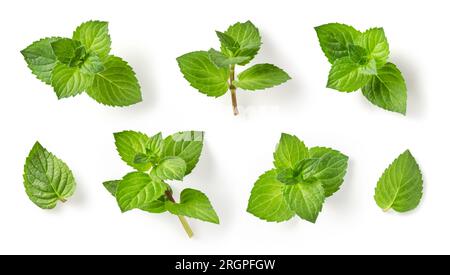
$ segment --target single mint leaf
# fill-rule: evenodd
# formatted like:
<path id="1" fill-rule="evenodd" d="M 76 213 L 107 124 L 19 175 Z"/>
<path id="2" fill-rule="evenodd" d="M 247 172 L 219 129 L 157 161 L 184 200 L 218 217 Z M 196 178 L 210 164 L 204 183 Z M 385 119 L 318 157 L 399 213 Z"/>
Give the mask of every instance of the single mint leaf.
<path id="1" fill-rule="evenodd" d="M 108 181 L 103 183 L 104 187 L 106 188 L 109 193 L 115 197 L 118 187 L 121 182 L 121 180 L 115 180 L 111 181 Z"/>
<path id="2" fill-rule="evenodd" d="M 101 60 L 98 56 L 94 54 L 90 54 L 83 63 L 80 68 L 81 72 L 88 74 L 96 74 L 102 72 L 105 68 L 102 61 Z"/>
<path id="3" fill-rule="evenodd" d="M 298 176 L 294 170 L 292 169 L 286 168 L 288 169 L 283 169 L 279 170 L 277 176 L 277 180 L 284 184 L 289 185 L 291 185 L 299 183 L 299 179 Z"/>
<path id="4" fill-rule="evenodd" d="M 299 216 L 303 219 L 312 223 L 315 223 L 321 210 L 325 201 L 325 192 L 320 182 L 315 182 L 313 183 L 302 183 L 294 185 L 289 185 L 285 187 L 284 192 L 284 197 L 287 203 L 292 210 Z"/>
<path id="5" fill-rule="evenodd" d="M 94 79 L 94 75 L 83 72 L 80 68 L 76 67 L 70 67 L 64 64 L 59 64 L 54 67 L 52 78 L 52 85 L 57 95 L 58 99 L 66 98 L 75 96 L 83 92 L 92 85 Z"/>
<path id="6" fill-rule="evenodd" d="M 121 107 L 133 105 L 142 101 L 141 89 L 133 69 L 125 61 L 118 57 L 112 56 L 108 56 L 103 60 L 104 70 L 97 74 L 95 76 L 92 86 L 87 89 L 88 95 L 98 102 L 105 105 L 112 106 L 117 106 Z"/>
<path id="7" fill-rule="evenodd" d="M 266 173 L 260 177 L 253 188 L 249 202 L 247 211 L 259 218 L 271 222 L 283 222 L 291 219 L 296 214 L 289 207 L 284 198 L 284 190 L 288 186 L 277 180 L 277 170 L 273 170 Z"/>
<path id="8" fill-rule="evenodd" d="M 63 38 L 58 40 L 51 43 L 54 53 L 58 60 L 58 61 L 71 67 L 78 66 L 83 63 L 86 53 L 84 46 L 82 46 L 81 42 L 67 38 Z"/>
<path id="9" fill-rule="evenodd" d="M 174 203 L 170 201 L 166 201 L 166 207 L 169 212 L 175 215 L 184 216 L 200 220 L 207 222 L 218 224 L 220 223 L 219 218 L 216 213 L 207 196 L 201 192 L 197 190 L 191 189 L 186 189 L 182 191 L 181 196 L 180 203 Z"/>
<path id="10" fill-rule="evenodd" d="M 385 66 L 378 70 L 378 74 L 371 77 L 369 81 L 362 89 L 364 96 L 375 105 L 387 110 L 403 114 L 405 115 L 407 110 L 407 89 L 405 81 L 399 69 L 393 63 L 387 63 Z"/>
<path id="11" fill-rule="evenodd" d="M 392 209 L 398 212 L 407 212 L 416 208 L 420 203 L 423 193 L 423 181 L 421 172 L 419 166 L 409 150 L 408 150 L 396 159 L 383 174 L 378 183 L 375 193 L 375 200 L 378 206 L 385 211 Z"/>
<path id="12" fill-rule="evenodd" d="M 345 57 L 349 56 L 349 45 L 354 45 L 361 35 L 359 31 L 350 26 L 342 24 L 335 23 L 331 23 L 317 27 L 315 29 L 317 33 L 319 39 L 320 45 L 323 51 L 331 64 L 334 64 L 336 60 Z"/>
<path id="13" fill-rule="evenodd" d="M 35 42 L 22 51 L 21 52 L 33 74 L 40 80 L 47 84 L 51 85 L 51 80 L 52 72 L 57 63 L 57 59 L 53 51 L 51 44 L 61 38 L 57 37 L 53 37 L 40 40 Z"/>
<path id="14" fill-rule="evenodd" d="M 158 133 L 149 139 L 149 141 L 147 145 L 147 151 L 159 157 L 162 156 L 164 147 L 164 140 L 162 136 L 162 133 Z"/>
<path id="15" fill-rule="evenodd" d="M 356 43 L 361 46 L 367 50 L 369 58 L 373 58 L 376 62 L 378 68 L 383 67 L 387 62 L 390 54 L 389 45 L 383 28 L 374 28 L 368 30 L 361 35 Z"/>
<path id="16" fill-rule="evenodd" d="M 180 132 L 173 135 L 167 137 L 164 141 L 164 146 L 163 157 L 178 157 L 182 159 L 186 162 L 186 167 L 185 176 L 190 174 L 197 164 L 199 160 L 203 147 L 203 143 L 204 133 L 196 131 L 189 131 L 185 132 Z"/>
<path id="17" fill-rule="evenodd" d="M 274 87 L 283 83 L 291 79 L 289 75 L 281 69 L 273 65 L 269 64 L 260 64 L 252 67 L 246 70 L 238 75 L 238 81 L 235 81 L 233 84 L 238 87 L 247 90 L 260 90 Z"/>
<path id="18" fill-rule="evenodd" d="M 96 53 L 99 57 L 103 58 L 107 57 L 111 49 L 111 40 L 108 29 L 108 23 L 99 21 L 90 21 L 80 25 L 76 30 L 73 35 L 73 39 L 81 42 L 86 48 L 90 52 Z"/>
<path id="19" fill-rule="evenodd" d="M 249 63 L 256 55 L 259 51 L 262 44 L 261 37 L 260 33 L 257 27 L 252 23 L 252 22 L 248 21 L 244 23 L 237 23 L 229 27 L 225 34 L 231 37 L 238 43 L 240 47 L 238 51 L 234 53 L 234 56 L 242 56 L 249 57 L 249 60 L 241 63 L 238 65 L 245 65 Z"/>
<path id="20" fill-rule="evenodd" d="M 186 80 L 190 83 L 192 87 L 198 90 L 202 93 L 212 97 L 219 97 L 223 95 L 228 91 L 229 87 L 228 79 L 229 75 L 229 69 L 217 67 L 209 58 L 209 53 L 204 51 L 200 51 L 189 53 L 178 58 L 177 59 L 180 69 Z"/>
<path id="21" fill-rule="evenodd" d="M 247 61 L 251 58 L 247 57 L 229 57 L 222 53 L 211 48 L 208 52 L 211 61 L 217 66 L 221 68 L 229 68 L 231 65 L 235 65 Z"/>
<path id="22" fill-rule="evenodd" d="M 153 158 L 150 156 L 146 154 L 139 153 L 135 156 L 134 160 L 134 164 L 144 165 L 147 164 L 152 164 L 152 162 Z"/>
<path id="23" fill-rule="evenodd" d="M 125 176 L 120 183 L 117 189 L 116 196 L 117 201 L 120 208 L 122 212 L 126 212 L 135 209 L 139 209 L 144 206 L 157 200 L 163 195 L 168 188 L 166 184 L 156 177 L 151 176 L 145 173 L 139 172 L 134 172 Z"/>
<path id="24" fill-rule="evenodd" d="M 274 164 L 277 169 L 284 169 L 288 168 L 291 169 L 295 169 L 297 164 L 304 159 L 309 157 L 308 149 L 302 141 L 298 137 L 291 135 L 283 133 L 279 143 L 274 154 L 274 160 L 275 158 Z"/>
<path id="25" fill-rule="evenodd" d="M 75 180 L 71 171 L 66 164 L 44 148 L 39 142 L 36 142 L 26 160 L 23 178 L 26 192 L 30 200 L 39 207 L 43 209 L 52 209 L 56 207 L 58 201 L 65 202 L 74 194 L 76 187 Z"/>
<path id="26" fill-rule="evenodd" d="M 132 167 L 138 170 L 143 172 L 148 171 L 152 167 L 152 163 L 135 163 L 135 159 L 138 154 L 142 154 L 146 155 L 147 151 L 147 147 L 151 139 L 146 135 L 142 133 L 133 131 L 123 131 L 125 132 L 115 133 L 114 135 L 116 148 L 123 161 Z"/>
<path id="27" fill-rule="evenodd" d="M 155 169 L 155 175 L 161 179 L 164 180 L 181 180 L 184 178 L 186 171 L 186 167 L 187 169 L 186 163 L 182 158 L 178 157 L 165 157 L 159 164 Z"/>
<path id="28" fill-rule="evenodd" d="M 216 35 L 217 35 L 220 41 L 221 45 L 221 49 L 222 53 L 229 57 L 233 57 L 236 52 L 240 49 L 240 44 L 232 37 L 222 32 L 216 31 Z"/>
<path id="29" fill-rule="evenodd" d="M 345 57 L 335 61 L 329 74 L 327 87 L 343 92 L 353 92 L 361 88 L 368 83 L 372 76 L 366 71 L 366 67 L 360 65 L 352 61 L 351 57 Z"/>
<path id="30" fill-rule="evenodd" d="M 318 147 L 314 147 L 309 150 L 309 154 L 311 158 L 317 160 L 314 167 L 310 173 L 313 178 L 319 181 L 324 189 L 326 197 L 329 197 L 339 190 L 344 180 L 347 171 L 349 158 L 345 155 L 335 150 L 328 148 Z"/>
<path id="31" fill-rule="evenodd" d="M 360 65 L 366 65 L 369 61 L 369 57 L 368 53 L 366 49 L 362 47 L 354 45 L 349 45 L 349 56 L 352 61 Z"/>

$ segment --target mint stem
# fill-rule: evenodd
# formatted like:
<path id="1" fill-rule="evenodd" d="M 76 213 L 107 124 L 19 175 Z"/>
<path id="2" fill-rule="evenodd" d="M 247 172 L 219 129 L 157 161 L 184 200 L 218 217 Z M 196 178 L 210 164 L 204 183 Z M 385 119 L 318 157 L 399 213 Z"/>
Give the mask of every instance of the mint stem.
<path id="1" fill-rule="evenodd" d="M 231 66 L 230 75 L 230 81 L 229 85 L 231 93 L 232 100 L 233 112 L 235 116 L 239 115 L 238 105 L 237 101 L 236 88 L 234 84 L 233 83 L 235 80 L 235 65 L 233 65 Z"/>
<path id="2" fill-rule="evenodd" d="M 195 235 L 194 234 L 187 220 L 184 216 L 178 215 L 177 215 L 183 227 L 189 238 L 191 238 Z M 166 193 L 165 194 L 168 200 L 174 203 L 176 203 L 175 199 L 174 199 L 171 191 L 166 191 Z"/>

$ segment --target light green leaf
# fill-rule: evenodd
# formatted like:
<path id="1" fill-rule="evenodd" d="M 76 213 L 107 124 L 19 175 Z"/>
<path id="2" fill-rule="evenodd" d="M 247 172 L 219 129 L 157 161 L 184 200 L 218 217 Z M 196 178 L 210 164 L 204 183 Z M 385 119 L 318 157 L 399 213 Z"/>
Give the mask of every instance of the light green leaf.
<path id="1" fill-rule="evenodd" d="M 240 46 L 238 42 L 232 37 L 222 32 L 216 31 L 216 33 L 221 43 L 221 47 L 222 53 L 230 57 L 231 57 L 239 50 Z"/>
<path id="2" fill-rule="evenodd" d="M 274 154 L 274 160 L 275 158 L 274 164 L 277 169 L 284 169 L 288 168 L 291 169 L 295 169 L 297 164 L 304 159 L 309 157 L 308 149 L 302 141 L 298 137 L 291 135 L 283 133 L 279 143 Z"/>
<path id="3" fill-rule="evenodd" d="M 314 147 L 309 150 L 309 154 L 312 159 L 317 159 L 318 161 L 310 175 L 320 182 L 323 187 L 325 191 L 325 196 L 329 197 L 339 190 L 344 180 L 347 171 L 349 158 L 345 155 L 335 150 L 328 148 L 318 147 Z"/>
<path id="4" fill-rule="evenodd" d="M 283 222 L 291 219 L 296 214 L 289 207 L 284 198 L 284 189 L 288 186 L 277 180 L 277 173 L 275 169 L 266 173 L 260 177 L 253 188 L 249 202 L 247 211 L 259 218 L 271 222 Z"/>
<path id="5" fill-rule="evenodd" d="M 140 172 L 134 172 L 125 176 L 120 183 L 117 189 L 116 196 L 117 201 L 120 208 L 122 212 L 126 212 L 135 209 L 139 209 L 153 202 L 163 196 L 168 188 L 166 184 L 156 177 Z"/>
<path id="6" fill-rule="evenodd" d="M 184 178 L 186 171 L 186 163 L 182 158 L 178 157 L 165 157 L 159 164 L 155 169 L 155 175 L 161 179 L 164 180 L 181 180 Z"/>
<path id="7" fill-rule="evenodd" d="M 163 157 L 179 157 L 186 162 L 186 170 L 185 175 L 189 175 L 198 163 L 203 147 L 203 143 L 204 133 L 196 131 L 189 131 L 185 132 L 180 132 L 168 137 L 164 140 L 164 150 Z"/>
<path id="8" fill-rule="evenodd" d="M 320 182 L 316 182 L 312 183 L 298 183 L 300 184 L 286 186 L 284 190 L 284 197 L 287 203 L 292 210 L 303 219 L 312 223 L 315 223 L 322 209 L 323 205 L 325 201 L 325 192 Z"/>
<path id="9" fill-rule="evenodd" d="M 232 56 L 240 56 L 249 57 L 249 60 L 241 63 L 238 65 L 245 65 L 249 63 L 256 55 L 259 51 L 262 44 L 261 40 L 261 36 L 259 31 L 253 23 L 249 21 L 243 23 L 237 23 L 229 27 L 225 34 L 231 37 L 238 43 L 240 47 L 238 51 L 233 53 L 235 54 Z"/>
<path id="10" fill-rule="evenodd" d="M 121 180 L 115 180 L 111 181 L 108 181 L 103 183 L 104 187 L 106 188 L 109 193 L 115 197 L 118 187 L 121 182 Z"/>
<path id="11" fill-rule="evenodd" d="M 423 181 L 421 172 L 419 166 L 409 150 L 408 150 L 396 159 L 383 174 L 378 183 L 375 193 L 375 200 L 378 206 L 385 211 L 392 209 L 398 212 L 407 212 L 416 208 L 419 204 L 421 200 L 423 192 Z"/>
<path id="12" fill-rule="evenodd" d="M 334 64 L 336 60 L 345 57 L 349 56 L 349 45 L 353 45 L 357 41 L 358 41 L 361 34 L 359 31 L 350 26 L 342 24 L 335 23 L 331 23 L 317 27 L 315 29 L 317 33 L 319 39 L 320 45 L 323 51 L 331 64 Z"/>
<path id="13" fill-rule="evenodd" d="M 300 181 L 297 174 L 295 170 L 288 168 L 284 169 L 281 169 L 277 171 L 277 180 L 284 184 L 289 185 L 297 184 Z"/>
<path id="14" fill-rule="evenodd" d="M 372 76 L 368 83 L 362 88 L 362 92 L 367 99 L 374 104 L 386 110 L 406 114 L 407 106 L 407 89 L 405 81 L 399 69 L 393 63 L 387 63 L 385 66 L 378 70 L 378 75 Z"/>
<path id="15" fill-rule="evenodd" d="M 221 68 L 229 68 L 231 64 L 232 65 L 235 65 L 249 60 L 249 57 L 229 57 L 222 53 L 213 49 L 210 49 L 208 53 L 211 60 L 215 65 Z"/>
<path id="16" fill-rule="evenodd" d="M 162 136 L 162 133 L 158 133 L 149 139 L 149 141 L 147 145 L 147 150 L 159 157 L 163 154 L 164 144 L 164 140 Z"/>
<path id="17" fill-rule="evenodd" d="M 78 67 L 70 67 L 64 64 L 57 64 L 53 71 L 52 78 L 52 86 L 54 90 L 57 95 L 58 99 L 66 98 L 75 96 L 81 93 L 85 90 L 92 85 L 94 79 L 94 75 L 85 73 Z"/>
<path id="18" fill-rule="evenodd" d="M 349 56 L 352 61 L 360 65 L 365 65 L 369 62 L 369 58 L 368 53 L 366 49 L 362 47 L 354 45 L 349 45 Z"/>
<path id="19" fill-rule="evenodd" d="M 53 37 L 40 40 L 35 42 L 22 51 L 21 52 L 33 74 L 40 80 L 50 85 L 51 81 L 52 72 L 57 63 L 57 59 L 50 44 L 62 38 L 57 37 Z"/>
<path id="20" fill-rule="evenodd" d="M 73 39 L 81 42 L 86 48 L 90 52 L 96 53 L 99 57 L 103 58 L 107 57 L 111 49 L 111 39 L 108 30 L 108 23 L 99 21 L 90 21 L 80 25 L 76 30 L 73 35 Z"/>
<path id="21" fill-rule="evenodd" d="M 235 81 L 233 84 L 240 88 L 247 90 L 260 90 L 270 88 L 281 84 L 291 79 L 289 75 L 281 69 L 273 65 L 269 64 L 260 64 L 251 67 L 238 75 L 238 81 Z"/>
<path id="22" fill-rule="evenodd" d="M 96 74 L 102 72 L 105 68 L 102 61 L 101 60 L 98 56 L 94 54 L 90 54 L 83 63 L 80 68 L 81 72 L 88 74 Z"/>
<path id="23" fill-rule="evenodd" d="M 125 61 L 118 57 L 113 56 L 109 56 L 103 60 L 104 70 L 96 75 L 92 85 L 87 91 L 87 92 L 93 99 L 102 104 L 110 106 L 129 106 L 138 103 L 142 101 L 141 90 L 140 86 L 133 70 Z"/>
<path id="24" fill-rule="evenodd" d="M 146 154 L 147 150 L 147 147 L 150 142 L 150 138 L 146 135 L 142 133 L 133 131 L 123 131 L 125 132 L 115 133 L 114 135 L 116 148 L 123 161 L 132 167 L 138 170 L 143 172 L 148 171 L 152 167 L 151 163 L 138 164 L 134 162 L 137 154 Z"/>
<path id="25" fill-rule="evenodd" d="M 376 61 L 378 69 L 382 67 L 386 64 L 390 54 L 389 45 L 386 37 L 383 28 L 374 28 L 368 30 L 361 35 L 357 42 L 357 44 L 361 46 L 367 50 L 369 58 L 373 58 Z"/>
<path id="26" fill-rule="evenodd" d="M 365 67 L 353 62 L 349 57 L 345 57 L 335 61 L 329 74 L 327 87 L 343 92 L 353 92 L 359 89 L 368 83 L 371 77 L 367 72 Z"/>
<path id="27" fill-rule="evenodd" d="M 54 53 L 58 60 L 58 61 L 71 67 L 80 66 L 78 65 L 82 64 L 86 55 L 86 50 L 79 41 L 74 40 L 66 38 L 63 38 L 58 40 L 51 43 Z"/>
<path id="28" fill-rule="evenodd" d="M 219 68 L 210 60 L 208 52 L 202 51 L 189 53 L 178 58 L 177 59 L 180 69 L 186 79 L 192 87 L 198 90 L 202 93 L 212 97 L 219 97 L 225 94 L 229 88 L 228 80 L 229 76 L 229 69 L 225 68 Z"/>
<path id="29" fill-rule="evenodd" d="M 174 203 L 170 201 L 166 201 L 166 207 L 169 212 L 175 215 L 179 215 L 201 220 L 207 222 L 218 224 L 220 223 L 219 218 L 216 213 L 214 209 L 206 195 L 199 191 L 192 189 L 185 189 L 181 194 L 180 203 Z"/>
<path id="30" fill-rule="evenodd" d="M 58 201 L 64 202 L 75 193 L 76 185 L 75 180 L 71 171 L 66 164 L 44 148 L 37 141 L 26 160 L 23 178 L 26 192 L 30 200 L 39 207 L 43 209 L 52 209 L 56 207 Z"/>

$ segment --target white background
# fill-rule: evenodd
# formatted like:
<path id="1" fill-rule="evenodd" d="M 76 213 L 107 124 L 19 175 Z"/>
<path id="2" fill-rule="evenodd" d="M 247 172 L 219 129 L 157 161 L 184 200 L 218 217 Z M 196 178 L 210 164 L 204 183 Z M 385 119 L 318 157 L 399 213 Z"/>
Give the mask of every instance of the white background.
<path id="1" fill-rule="evenodd" d="M 343 1 L 266 1 L 262 0 L 194 1 L 81 1 L 16 1 L 0 3 L 2 98 L 0 102 L 1 133 L 0 138 L 1 184 L 0 209 L 0 253 L 40 253 L 245 254 L 450 253 L 448 158 L 450 133 L 447 129 L 450 112 L 448 56 L 450 43 L 448 1 Z M 112 133 L 130 129 L 152 134 L 161 131 L 166 135 L 181 130 L 206 130 L 206 143 L 199 165 L 183 184 L 173 184 L 178 193 L 183 187 L 193 187 L 207 192 L 221 219 L 221 226 L 190 220 L 196 237 L 189 241 L 176 218 L 168 214 L 152 215 L 137 211 L 122 215 L 114 200 L 102 186 L 102 181 L 119 178 L 131 170 L 120 159 L 115 149 Z M 109 21 L 113 45 L 112 53 L 122 57 L 134 67 L 142 86 L 143 103 L 124 109 L 103 107 L 85 95 L 58 101 L 51 88 L 37 80 L 26 66 L 20 51 L 32 42 L 47 36 L 69 36 L 78 24 L 92 19 Z M 341 192 L 328 199 L 316 225 L 310 224 L 297 218 L 282 224 L 265 223 L 246 212 L 247 201 L 255 180 L 272 166 L 272 154 L 281 132 L 296 134 L 310 146 L 330 146 L 350 156 L 349 170 Z M 391 47 L 391 59 L 403 72 L 409 89 L 408 112 L 406 117 L 374 107 L 360 93 L 344 94 L 325 88 L 330 67 L 319 46 L 313 26 L 340 21 L 362 30 L 377 26 L 384 27 Z M 294 80 L 276 89 L 253 93 L 238 91 L 242 115 L 233 117 L 229 95 L 216 99 L 208 98 L 191 88 L 180 73 L 175 58 L 185 53 L 219 46 L 214 30 L 225 30 L 232 22 L 252 20 L 262 33 L 264 45 L 254 63 L 269 62 L 284 68 Z M 25 159 L 36 140 L 65 161 L 72 168 L 78 184 L 77 193 L 65 205 L 51 211 L 43 211 L 30 202 L 24 191 L 22 176 Z M 373 200 L 374 189 L 381 173 L 400 153 L 410 148 L 424 172 L 425 192 L 420 208 L 408 214 L 382 213 Z"/>

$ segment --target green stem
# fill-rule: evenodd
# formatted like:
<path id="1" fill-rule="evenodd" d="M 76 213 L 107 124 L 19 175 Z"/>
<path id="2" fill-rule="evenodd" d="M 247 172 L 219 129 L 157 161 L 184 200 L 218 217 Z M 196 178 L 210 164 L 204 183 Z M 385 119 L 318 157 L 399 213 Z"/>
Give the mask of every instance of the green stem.
<path id="1" fill-rule="evenodd" d="M 231 93 L 232 100 L 233 112 L 235 116 L 239 115 L 238 105 L 237 100 L 236 87 L 233 83 L 235 80 L 235 65 L 232 65 L 230 71 L 230 81 L 229 85 Z"/>
<path id="2" fill-rule="evenodd" d="M 191 238 L 195 235 L 194 234 L 187 220 L 184 216 L 178 215 L 178 217 L 183 227 L 189 238 Z M 174 199 L 171 191 L 166 191 L 166 193 L 165 194 L 168 200 L 174 203 L 176 203 L 175 199 Z"/>

